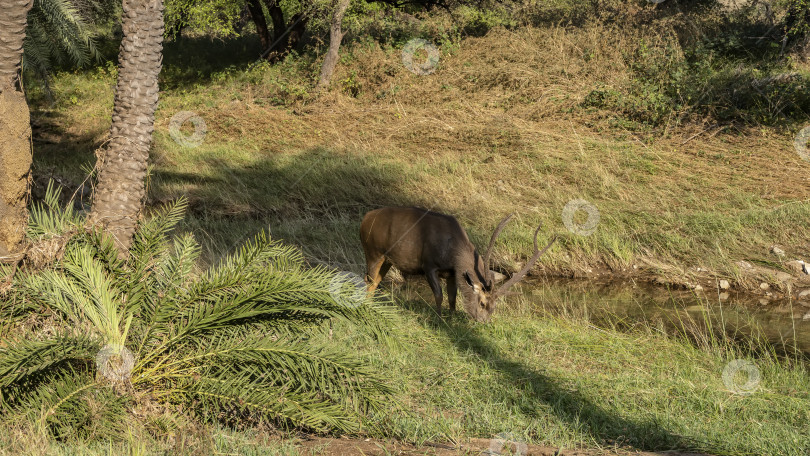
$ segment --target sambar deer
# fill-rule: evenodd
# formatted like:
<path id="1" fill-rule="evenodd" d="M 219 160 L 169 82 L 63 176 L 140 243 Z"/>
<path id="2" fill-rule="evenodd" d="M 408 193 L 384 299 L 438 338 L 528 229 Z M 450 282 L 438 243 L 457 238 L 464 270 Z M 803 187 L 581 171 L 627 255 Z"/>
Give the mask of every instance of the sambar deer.
<path id="1" fill-rule="evenodd" d="M 404 275 L 424 275 L 434 295 L 437 312 L 441 315 L 441 306 L 443 299 L 440 278 L 446 279 L 449 308 L 454 312 L 457 292 L 460 288 L 464 299 L 464 307 L 469 316 L 480 322 L 488 321 L 495 308 L 497 298 L 503 296 L 509 288 L 522 279 L 536 262 L 554 243 L 556 235 L 542 251 L 537 246 L 538 226 L 534 234 L 534 253 L 524 266 L 498 289 L 494 290 L 494 274 L 491 270 L 490 256 L 497 237 L 514 214 L 504 217 L 493 233 L 488 247 L 482 259 L 457 220 L 452 216 L 419 208 L 395 207 L 386 207 L 368 212 L 361 221 L 360 236 L 367 263 L 366 281 L 369 293 L 373 293 L 392 265 L 397 267 Z"/>

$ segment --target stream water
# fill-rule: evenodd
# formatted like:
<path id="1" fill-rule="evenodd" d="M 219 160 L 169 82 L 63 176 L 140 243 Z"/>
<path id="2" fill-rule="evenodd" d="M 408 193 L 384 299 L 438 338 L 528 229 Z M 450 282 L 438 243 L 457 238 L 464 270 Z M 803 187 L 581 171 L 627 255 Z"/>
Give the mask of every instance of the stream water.
<path id="1" fill-rule="evenodd" d="M 551 314 L 584 317 L 597 326 L 626 328 L 641 325 L 652 326 L 669 332 L 678 331 L 683 333 L 685 328 L 700 328 L 704 334 L 710 325 L 716 332 L 722 331 L 738 340 L 759 336 L 772 344 L 778 352 L 794 354 L 797 349 L 810 359 L 810 304 L 806 301 L 774 300 L 766 301 L 756 296 L 731 292 L 720 294 L 668 289 L 664 287 L 638 283 L 595 283 L 589 280 L 544 280 L 525 284 L 522 288 L 527 299 L 540 310 Z"/>

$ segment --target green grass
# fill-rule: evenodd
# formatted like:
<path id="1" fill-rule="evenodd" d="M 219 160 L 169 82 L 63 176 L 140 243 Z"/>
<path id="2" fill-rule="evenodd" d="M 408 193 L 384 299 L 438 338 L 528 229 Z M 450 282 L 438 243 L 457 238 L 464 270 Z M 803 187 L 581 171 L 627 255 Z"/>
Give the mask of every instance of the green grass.
<path id="1" fill-rule="evenodd" d="M 691 343 L 683 337 L 663 334 L 647 324 L 628 331 L 600 328 L 580 316 L 555 317 L 541 310 L 541 304 L 555 302 L 577 308 L 566 297 L 545 295 L 540 299 L 515 298 L 500 308 L 489 325 L 473 324 L 459 313 L 440 319 L 435 315 L 426 285 L 418 283 L 393 288 L 395 300 L 402 309 L 401 325 L 392 334 L 398 343 L 386 347 L 373 339 L 364 329 L 335 323 L 332 340 L 355 347 L 356 353 L 386 375 L 396 392 L 389 406 L 365 421 L 366 436 L 383 439 L 395 438 L 420 445 L 426 442 L 464 441 L 470 438 L 491 438 L 505 431 L 524 442 L 567 448 L 636 448 L 648 450 L 689 449 L 720 455 L 805 455 L 810 445 L 810 374 L 802 364 L 777 358 L 766 345 L 753 344 L 754 351 L 721 336 Z M 147 437 L 146 455 L 156 448 L 174 454 L 210 450 L 248 454 L 298 454 L 294 444 L 260 430 L 189 426 L 177 428 L 160 437 Z M 736 394 L 724 383 L 722 373 L 727 363 L 738 358 L 749 360 L 761 371 L 761 382 L 751 395 Z M 61 447 L 45 439 L 49 454 L 106 453 L 104 448 L 79 442 Z M 111 443 L 112 447 L 126 449 L 144 447 L 140 440 L 124 438 L 124 442 Z"/>
<path id="2" fill-rule="evenodd" d="M 399 335 L 400 347 L 381 352 L 376 344 L 357 344 L 361 351 L 383 371 L 396 373 L 402 407 L 397 407 L 371 423 L 381 427 L 380 435 L 392 435 L 411 441 L 458 439 L 509 432 L 527 441 L 562 447 L 608 447 L 613 444 L 655 450 L 690 448 L 717 454 L 779 454 L 804 455 L 810 447 L 808 416 L 810 378 L 804 368 L 791 368 L 767 355 L 753 360 L 762 373 L 761 390 L 746 397 L 729 392 L 722 379 L 723 368 L 730 360 L 746 356 L 721 339 L 701 348 L 650 329 L 625 333 L 597 328 L 584 320 L 542 317 L 528 300 L 515 300 L 488 325 L 474 325 L 458 314 L 442 322 L 425 301 L 407 290 L 396 294 L 409 316 Z M 357 332 L 334 329 L 341 338 L 358 337 Z"/>
<path id="3" fill-rule="evenodd" d="M 580 29 L 548 28 L 496 32 L 459 42 L 443 54 L 439 71 L 427 79 L 402 70 L 398 49 L 363 42 L 347 46 L 330 94 L 316 99 L 309 91 L 318 67 L 310 54 L 271 66 L 250 64 L 251 39 L 212 44 L 197 39 L 167 45 L 149 185 L 149 206 L 186 195 L 192 207 L 180 230 L 192 232 L 202 244 L 204 262 L 213 263 L 262 229 L 301 247 L 308 260 L 363 273 L 364 264 L 356 233 L 363 212 L 387 204 L 415 204 L 456 214 L 477 245 L 484 245 L 497 221 L 513 210 L 519 215 L 501 237 L 495 254 L 498 265 L 510 270 L 529 253 L 534 225 L 544 222 L 543 238 L 560 231 L 564 236 L 541 262 L 546 271 L 570 275 L 605 266 L 617 272 L 638 267 L 638 276 L 683 284 L 695 266 L 709 270 L 706 275 L 739 278 L 735 262 L 742 259 L 779 264 L 767 247 L 780 243 L 792 258 L 806 252 L 810 208 L 801 179 L 810 169 L 792 150 L 792 134 L 801 127 L 728 129 L 710 137 L 688 127 L 654 134 L 582 109 L 581 101 L 603 81 L 627 81 L 620 54 L 609 45 L 626 42 L 611 29 L 584 26 Z M 404 308 L 403 325 L 394 332 L 400 345 L 383 348 L 359 329 L 336 325 L 333 336 L 354 345 L 360 354 L 389 376 L 398 393 L 387 412 L 367 419 L 368 435 L 417 442 L 488 438 L 505 431 L 530 442 L 567 447 L 688 448 L 718 454 L 802 455 L 810 449 L 810 376 L 804 366 L 775 356 L 771 347 L 732 343 L 726 338 L 663 335 L 651 325 L 602 329 L 582 318 L 548 316 L 523 298 L 509 300 L 489 325 L 473 325 L 458 314 L 440 321 L 425 302 L 425 285 L 421 284 L 394 290 L 396 304 Z M 31 87 L 33 116 L 47 142 L 35 142 L 35 175 L 39 180 L 55 175 L 74 187 L 86 177 L 82 166 L 94 162 L 93 150 L 101 145 L 108 130 L 114 78 L 106 68 L 57 74 L 52 81 L 53 104 Z M 156 436 L 148 448 L 168 452 L 295 454 L 295 450 L 257 430 L 206 428 L 194 434 Z M 729 393 L 721 378 L 724 365 L 736 358 L 750 359 L 763 373 L 759 391 L 751 395 Z M 601 221 L 595 234 L 585 237 L 566 232 L 561 216 L 567 201 L 584 197 L 600 210 Z M 182 110 L 194 111 L 207 122 L 205 142 L 195 149 L 174 142 L 168 132 L 171 116 Z M 65 448 L 45 439 L 43 453 L 105 453 L 106 449 L 81 442 L 64 442 Z M 111 444 L 125 452 L 140 442 Z M 15 452 L 11 443 L 0 442 L 0 451 Z M 588 301 L 598 308 L 598 295 Z"/>

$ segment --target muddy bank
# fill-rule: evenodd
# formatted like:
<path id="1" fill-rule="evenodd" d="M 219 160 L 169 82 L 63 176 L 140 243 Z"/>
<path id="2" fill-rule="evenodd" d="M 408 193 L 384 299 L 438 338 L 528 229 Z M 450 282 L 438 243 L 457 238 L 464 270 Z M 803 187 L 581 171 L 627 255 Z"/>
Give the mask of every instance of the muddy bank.
<path id="1" fill-rule="evenodd" d="M 740 299 L 764 305 L 789 300 L 810 304 L 810 264 L 806 264 L 800 259 L 792 259 L 771 263 L 766 266 L 753 261 L 741 260 L 734 262 L 732 269 L 736 272 L 736 276 L 702 267 L 670 264 L 650 258 L 639 258 L 628 267 L 614 266 L 607 262 L 600 261 L 574 266 L 557 267 L 544 265 L 538 265 L 532 273 L 535 278 L 545 277 L 575 279 L 589 279 L 604 283 L 640 282 L 674 289 L 689 290 L 725 300 L 733 293 Z M 500 271 L 510 273 L 519 268 L 503 267 Z"/>

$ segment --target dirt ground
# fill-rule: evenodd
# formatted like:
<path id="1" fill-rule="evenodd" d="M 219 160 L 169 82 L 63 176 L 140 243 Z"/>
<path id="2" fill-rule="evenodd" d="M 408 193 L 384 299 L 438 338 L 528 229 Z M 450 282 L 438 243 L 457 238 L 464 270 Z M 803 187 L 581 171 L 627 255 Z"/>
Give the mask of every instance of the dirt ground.
<path id="1" fill-rule="evenodd" d="M 450 456 L 465 455 L 500 455 L 547 456 L 595 456 L 599 455 L 638 456 L 709 456 L 701 453 L 688 453 L 668 451 L 662 452 L 638 452 L 623 450 L 601 450 L 595 449 L 581 450 L 573 450 L 509 442 L 497 439 L 473 439 L 467 442 L 461 442 L 455 445 L 449 444 L 435 444 L 427 443 L 420 447 L 400 442 L 369 439 L 346 439 L 315 437 L 308 437 L 297 443 L 301 455 L 345 456 L 356 455 L 378 456 L 401 455 Z"/>

